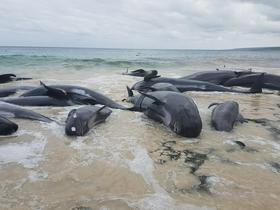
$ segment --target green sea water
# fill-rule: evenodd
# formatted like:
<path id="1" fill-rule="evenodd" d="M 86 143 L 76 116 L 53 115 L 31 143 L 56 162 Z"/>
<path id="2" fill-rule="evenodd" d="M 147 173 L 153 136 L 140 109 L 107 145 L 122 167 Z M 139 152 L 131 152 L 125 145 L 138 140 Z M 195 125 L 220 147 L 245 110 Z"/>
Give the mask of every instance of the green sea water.
<path id="1" fill-rule="evenodd" d="M 234 49 L 236 50 L 157 50 L 135 49 L 101 49 L 79 48 L 56 48 L 34 47 L 0 47 L 0 72 L 14 72 L 31 69 L 48 70 L 92 70 L 122 70 L 127 68 L 132 69 L 140 68 L 153 69 L 166 69 L 171 71 L 176 69 L 191 70 L 200 70 L 222 68 L 254 68 L 259 69 L 272 68 L 279 68 L 280 64 L 280 48 Z"/>

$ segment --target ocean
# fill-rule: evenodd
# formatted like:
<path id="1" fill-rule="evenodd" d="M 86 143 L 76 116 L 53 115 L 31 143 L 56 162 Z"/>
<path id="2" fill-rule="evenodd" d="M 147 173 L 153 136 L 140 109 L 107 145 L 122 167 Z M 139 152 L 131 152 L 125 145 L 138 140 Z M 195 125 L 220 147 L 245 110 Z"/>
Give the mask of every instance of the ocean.
<path id="1" fill-rule="evenodd" d="M 12 137 L 0 137 L 0 209 L 120 209 L 162 210 L 177 209 L 278 209 L 280 202 L 280 113 L 280 99 L 278 93 L 270 94 L 246 94 L 207 92 L 188 92 L 184 94 L 193 98 L 199 109 L 203 124 L 202 134 L 195 139 L 179 137 L 164 126 L 149 119 L 141 113 L 115 110 L 106 122 L 95 127 L 84 137 L 70 138 L 64 135 L 64 127 L 54 123 L 48 124 L 25 120 L 13 120 L 19 125 L 19 129 Z M 13 86 L 30 85 L 38 86 L 40 81 L 49 84 L 66 84 L 83 86 L 97 91 L 126 106 L 131 106 L 121 100 L 127 96 L 126 85 L 130 86 L 143 78 L 138 78 L 121 75 L 127 70 L 133 70 L 141 68 L 148 70 L 157 69 L 160 75 L 174 78 L 205 70 L 226 69 L 236 70 L 245 69 L 276 74 L 280 75 L 280 48 L 262 48 L 223 50 L 166 50 L 120 49 L 58 48 L 32 47 L 0 47 L 0 73 L 13 73 L 21 77 L 32 77 L 33 80 L 19 81 L 0 85 L 1 88 Z M 247 118 L 269 119 L 266 124 L 247 123 L 237 124 L 232 132 L 216 132 L 210 125 L 211 110 L 207 108 L 210 103 L 233 100 L 238 102 L 242 115 Z M 69 111 L 76 107 L 33 107 L 31 109 L 64 123 Z M 246 144 L 246 149 L 238 149 L 233 141 L 241 141 Z M 199 157 L 197 170 L 193 173 L 193 160 Z"/>
<path id="2" fill-rule="evenodd" d="M 175 71 L 179 69 L 185 71 L 222 68 L 244 68 L 267 69 L 267 68 L 279 70 L 279 66 L 280 48 L 241 49 L 231 50 L 156 50 L 134 49 L 103 49 L 69 48 L 55 48 L 33 47 L 0 47 L 0 71 L 3 72 L 26 70 L 32 70 L 36 69 L 43 70 L 52 68 L 56 70 L 88 70 L 92 71 L 97 70 L 108 71 L 117 70 L 119 71 L 127 68 L 131 69 L 144 68 L 166 69 L 170 71 Z"/>

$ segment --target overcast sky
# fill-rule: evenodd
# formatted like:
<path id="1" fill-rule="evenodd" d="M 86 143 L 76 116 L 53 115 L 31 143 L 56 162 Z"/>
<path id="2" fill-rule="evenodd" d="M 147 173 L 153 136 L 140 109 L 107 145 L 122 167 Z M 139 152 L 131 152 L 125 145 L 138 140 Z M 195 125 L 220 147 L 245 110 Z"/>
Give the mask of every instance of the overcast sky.
<path id="1" fill-rule="evenodd" d="M 11 46 L 42 46 L 75 47 L 134 48 L 174 48 L 213 49 L 270 46 L 280 46 L 280 0 L 153 0 L 1 0 L 0 9 L 0 45 Z"/>

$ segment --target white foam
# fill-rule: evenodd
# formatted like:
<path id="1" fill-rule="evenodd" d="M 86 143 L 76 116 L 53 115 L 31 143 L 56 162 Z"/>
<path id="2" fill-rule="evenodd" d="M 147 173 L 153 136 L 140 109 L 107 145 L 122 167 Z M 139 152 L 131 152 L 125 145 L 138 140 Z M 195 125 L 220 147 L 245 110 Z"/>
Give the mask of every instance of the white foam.
<path id="1" fill-rule="evenodd" d="M 144 198 L 129 204 L 132 207 L 136 207 L 140 209 L 155 210 L 161 209 L 162 210 L 167 210 L 172 209 L 176 210 L 197 209 L 210 209 L 205 207 L 197 207 L 187 204 L 177 204 L 173 198 L 169 196 L 165 189 L 160 186 L 153 173 L 154 171 L 154 162 L 149 156 L 147 150 L 143 148 L 139 145 L 135 145 L 131 151 L 134 156 L 134 160 L 126 160 L 127 163 L 131 171 L 141 175 L 144 179 L 146 183 L 152 186 L 154 193 Z"/>
<path id="2" fill-rule="evenodd" d="M 172 210 L 207 210 L 212 209 L 214 208 L 204 207 L 199 207 L 192 205 L 188 204 L 176 203 L 175 200 L 170 197 L 166 195 L 158 194 L 153 194 L 149 196 L 132 203 L 128 204 L 130 206 L 134 208 L 146 210 Z"/>
<path id="3" fill-rule="evenodd" d="M 42 123 L 42 127 L 46 128 L 50 131 L 57 137 L 59 138 L 57 139 L 62 139 L 64 135 L 64 127 L 63 125 L 59 125 L 59 124 L 55 122 L 50 122 L 52 123 Z"/>
<path id="4" fill-rule="evenodd" d="M 222 177 L 216 176 L 211 176 L 207 178 L 207 182 L 210 186 L 209 190 L 210 190 L 211 193 L 216 194 L 225 194 L 223 195 L 227 194 L 230 195 L 230 193 L 225 190 L 224 190 L 221 192 L 216 190 L 215 188 L 220 187 L 225 188 L 223 189 L 227 189 L 231 186 L 235 186 L 236 184 L 232 181 L 230 181 Z"/>
<path id="5" fill-rule="evenodd" d="M 48 176 L 47 172 L 43 171 L 31 170 L 27 173 L 29 174 L 28 177 L 30 181 L 30 182 L 34 182 L 44 179 L 46 179 Z"/>
<path id="6" fill-rule="evenodd" d="M 224 144 L 235 145 L 237 144 L 233 141 L 231 140 L 227 140 L 222 143 Z"/>
<path id="7" fill-rule="evenodd" d="M 70 143 L 70 147 L 72 147 L 74 149 L 79 150 L 83 150 L 87 149 L 87 146 L 84 142 L 84 137 L 75 137 L 75 140 Z"/>
<path id="8" fill-rule="evenodd" d="M 136 200 L 124 199 L 132 208 L 152 210 L 163 209 L 163 210 L 172 209 L 178 210 L 189 209 L 210 209 L 205 207 L 198 207 L 187 204 L 180 203 L 171 197 L 165 189 L 160 185 L 158 181 L 154 175 L 154 161 L 150 157 L 146 148 L 139 145 L 136 139 L 129 137 L 120 137 L 118 144 L 113 144 L 111 139 L 104 138 L 97 133 L 97 138 L 93 139 L 92 143 L 88 144 L 83 137 L 75 139 L 75 141 L 71 142 L 70 146 L 75 149 L 80 151 L 79 155 L 74 158 L 71 162 L 74 164 L 84 165 L 91 164 L 95 159 L 107 161 L 111 164 L 118 164 L 119 167 L 126 167 L 132 172 L 141 175 L 146 183 L 151 187 L 153 193 L 147 195 L 146 194 L 144 198 Z M 134 159 L 128 159 L 122 155 L 123 151 L 124 150 L 129 151 L 133 155 Z M 103 151 L 102 154 L 95 152 L 99 151 Z"/>
<path id="9" fill-rule="evenodd" d="M 135 145 L 135 147 L 132 151 L 133 156 L 134 154 L 134 159 L 132 160 L 127 160 L 127 163 L 131 171 L 132 171 L 138 174 L 142 175 L 142 176 L 146 182 L 146 183 L 151 184 L 155 191 L 165 192 L 164 191 L 159 185 L 157 181 L 154 177 L 153 173 L 154 169 L 153 161 L 149 156 L 146 150 L 138 145 Z"/>
<path id="10" fill-rule="evenodd" d="M 35 133 L 33 132 L 32 134 L 35 138 L 36 139 L 30 142 L 18 143 L 12 143 L 4 144 L 0 145 L 0 165 L 2 165 L 12 163 L 16 163 L 21 165 L 26 168 L 33 168 L 37 166 L 38 166 L 39 162 L 43 160 L 44 158 L 42 153 L 43 153 L 45 146 L 47 142 L 45 138 L 39 133 Z M 24 134 L 31 134 L 29 132 L 22 131 L 18 134 L 20 135 Z"/>
<path id="11" fill-rule="evenodd" d="M 269 145 L 271 147 L 270 152 L 271 154 L 272 152 L 274 156 L 278 156 L 279 158 L 280 154 L 280 144 L 277 142 L 267 139 L 261 138 L 262 137 L 253 136 L 255 137 L 251 137 L 246 140 L 248 142 L 250 142 L 264 146 L 265 145 Z"/>
<path id="12" fill-rule="evenodd" d="M 258 167 L 262 169 L 266 169 L 266 166 L 262 164 L 256 163 L 247 163 L 239 161 L 237 161 L 234 163 L 245 166 L 249 166 Z"/>

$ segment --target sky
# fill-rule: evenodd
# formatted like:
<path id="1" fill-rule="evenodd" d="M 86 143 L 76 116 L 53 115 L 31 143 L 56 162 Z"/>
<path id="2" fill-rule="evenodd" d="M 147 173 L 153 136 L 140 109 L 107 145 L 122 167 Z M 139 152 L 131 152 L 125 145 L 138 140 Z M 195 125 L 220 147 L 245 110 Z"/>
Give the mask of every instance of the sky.
<path id="1" fill-rule="evenodd" d="M 280 0 L 1 0 L 0 9 L 0 46 L 41 46 L 66 47 L 125 48 L 172 49 L 224 49 L 250 47 L 280 46 Z"/>

